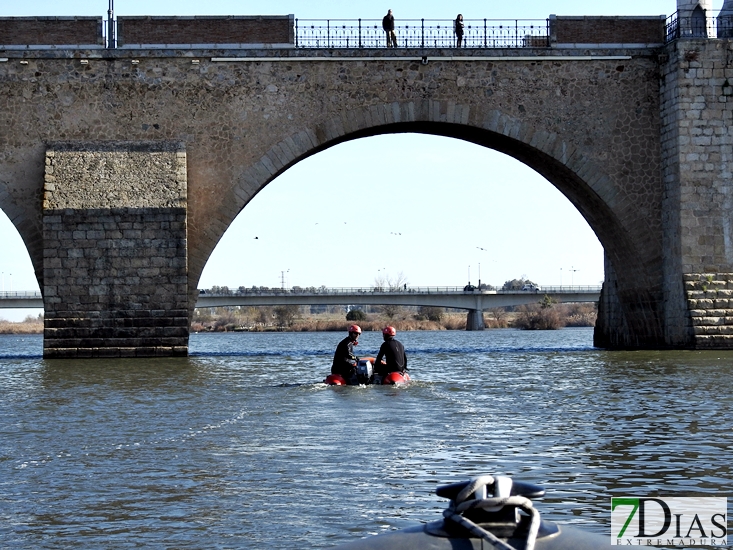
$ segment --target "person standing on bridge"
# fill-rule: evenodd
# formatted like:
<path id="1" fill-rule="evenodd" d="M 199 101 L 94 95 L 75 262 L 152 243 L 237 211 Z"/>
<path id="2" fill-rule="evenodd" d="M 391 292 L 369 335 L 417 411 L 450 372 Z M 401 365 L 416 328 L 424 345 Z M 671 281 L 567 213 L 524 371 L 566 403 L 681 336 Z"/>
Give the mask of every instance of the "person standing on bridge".
<path id="1" fill-rule="evenodd" d="M 462 46 L 462 41 L 464 33 L 464 25 L 463 18 L 462 14 L 458 14 L 456 19 L 454 23 L 454 32 L 456 36 L 456 47 L 459 48 Z"/>
<path id="2" fill-rule="evenodd" d="M 402 343 L 395 339 L 396 334 L 396 330 L 393 326 L 388 326 L 382 330 L 384 341 L 381 346 L 377 355 L 374 366 L 375 372 L 381 376 L 385 376 L 391 372 L 398 372 L 403 375 L 407 370 L 407 359 L 404 347 Z M 384 358 L 385 364 L 381 363 Z"/>
<path id="3" fill-rule="evenodd" d="M 383 19 L 382 23 L 385 34 L 386 32 L 387 47 L 397 47 L 397 41 L 396 39 L 394 17 L 391 8 Z"/>
<path id="4" fill-rule="evenodd" d="M 359 326 L 354 324 L 349 326 L 348 331 L 348 336 L 341 341 L 337 346 L 335 353 L 331 370 L 331 374 L 336 374 L 341 375 L 344 379 L 348 380 L 355 374 L 356 370 L 357 358 L 353 351 L 354 346 L 358 345 L 358 341 L 359 335 L 363 332 Z"/>

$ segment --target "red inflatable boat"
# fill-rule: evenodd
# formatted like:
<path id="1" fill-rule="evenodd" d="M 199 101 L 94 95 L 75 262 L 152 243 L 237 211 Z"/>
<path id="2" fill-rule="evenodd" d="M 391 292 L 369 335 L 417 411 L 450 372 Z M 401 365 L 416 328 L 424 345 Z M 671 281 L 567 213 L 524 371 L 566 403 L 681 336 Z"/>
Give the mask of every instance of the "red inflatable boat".
<path id="1" fill-rule="evenodd" d="M 323 382 L 329 385 L 365 385 L 372 384 L 391 385 L 404 384 L 410 381 L 410 377 L 408 373 L 392 372 L 383 377 L 374 372 L 374 357 L 365 357 L 358 360 L 356 367 L 356 373 L 348 379 L 338 374 L 330 374 Z"/>

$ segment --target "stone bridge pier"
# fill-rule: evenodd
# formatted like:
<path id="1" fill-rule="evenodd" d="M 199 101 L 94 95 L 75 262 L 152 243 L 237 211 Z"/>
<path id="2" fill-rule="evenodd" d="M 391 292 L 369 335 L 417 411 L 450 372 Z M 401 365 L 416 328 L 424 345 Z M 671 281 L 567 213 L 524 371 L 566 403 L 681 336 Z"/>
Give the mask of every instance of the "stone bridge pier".
<path id="1" fill-rule="evenodd" d="M 43 227 L 43 288 L 45 308 L 44 357 L 117 357 L 186 355 L 188 351 L 189 313 L 187 270 L 186 155 L 182 144 L 165 142 L 119 142 L 54 144 L 46 152 L 42 219 Z"/>

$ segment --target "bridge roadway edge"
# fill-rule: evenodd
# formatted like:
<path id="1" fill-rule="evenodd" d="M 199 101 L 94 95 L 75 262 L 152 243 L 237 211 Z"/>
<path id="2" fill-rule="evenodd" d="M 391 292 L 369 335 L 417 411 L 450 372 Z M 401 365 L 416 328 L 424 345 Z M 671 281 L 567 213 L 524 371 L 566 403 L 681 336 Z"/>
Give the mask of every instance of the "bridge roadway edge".
<path id="1" fill-rule="evenodd" d="M 260 189 L 299 160 L 340 142 L 360 136 L 412 129 L 466 139 L 505 152 L 537 170 L 564 193 L 585 217 L 603 244 L 607 260 L 601 318 L 596 341 L 601 347 L 630 348 L 697 347 L 684 277 L 733 272 L 725 243 L 730 236 L 719 221 L 731 208 L 726 202 L 702 220 L 684 203 L 704 173 L 708 189 L 731 187 L 710 176 L 718 167 L 682 172 L 687 159 L 709 147 L 682 124 L 685 110 L 698 110 L 700 119 L 709 120 L 713 111 L 677 100 L 674 79 L 683 79 L 693 94 L 691 69 L 697 79 L 710 79 L 711 101 L 724 121 L 729 116 L 712 90 L 722 88 L 726 73 L 715 65 L 730 47 L 727 40 L 676 43 L 663 48 L 586 50 L 587 61 L 571 61 L 555 73 L 542 59 L 515 61 L 430 61 L 426 64 L 389 59 L 389 54 L 375 62 L 299 62 L 292 52 L 254 51 L 260 56 L 287 55 L 289 64 L 264 62 L 217 64 L 204 56 L 231 53 L 219 51 L 125 51 L 98 60 L 92 51 L 86 65 L 80 65 L 83 52 L 12 52 L 0 68 L 3 78 L 17 86 L 2 99 L 2 112 L 21 129 L 43 127 L 43 142 L 52 143 L 64 137 L 80 141 L 180 141 L 186 143 L 189 192 L 187 211 L 188 312 L 192 312 L 198 279 L 211 252 L 233 219 Z M 20 133 L 1 135 L 2 147 L 17 152 L 13 165 L 3 161 L 0 202 L 25 240 L 46 298 L 43 233 L 34 196 L 44 170 L 44 144 Z M 612 96 L 623 99 L 607 120 L 581 100 L 590 85 L 595 92 L 600 74 L 608 93 L 597 95 L 596 104 L 601 106 Z M 213 108 L 215 102 L 235 108 L 256 95 L 262 102 L 244 113 L 254 121 L 246 126 L 249 139 L 237 134 L 246 127 L 222 122 L 235 120 L 227 110 Z M 311 90 L 319 83 L 339 100 L 325 103 L 322 96 L 298 109 L 286 105 L 305 91 L 298 88 L 304 81 Z M 174 116 L 173 89 L 189 103 L 198 99 L 196 123 Z M 34 70 L 50 83 L 64 81 L 61 90 L 33 85 Z M 41 118 L 40 111 L 54 113 L 55 105 L 65 106 L 61 118 Z M 603 55 L 629 54 L 629 61 L 600 60 Z M 170 102 L 164 109 L 157 108 L 156 94 Z M 78 123 L 87 117 L 97 121 L 98 127 Z M 575 83 L 559 76 L 563 71 L 574 75 Z M 716 346 L 728 349 L 731 343 L 719 338 Z M 565 100 L 548 101 L 556 96 L 572 98 L 572 106 Z M 252 145 L 233 150 L 233 141 Z M 531 88 L 535 100 L 520 93 Z M 126 105 L 134 96 L 138 110 Z M 578 54 L 553 50 L 554 56 Z M 364 95 L 347 101 L 360 88 Z M 256 114 L 269 114 L 267 125 Z M 130 67 L 131 59 L 140 59 L 138 67 Z M 658 73 L 666 75 L 660 88 Z M 644 83 L 636 90 L 630 82 Z M 715 234 L 706 241 L 704 231 Z"/>

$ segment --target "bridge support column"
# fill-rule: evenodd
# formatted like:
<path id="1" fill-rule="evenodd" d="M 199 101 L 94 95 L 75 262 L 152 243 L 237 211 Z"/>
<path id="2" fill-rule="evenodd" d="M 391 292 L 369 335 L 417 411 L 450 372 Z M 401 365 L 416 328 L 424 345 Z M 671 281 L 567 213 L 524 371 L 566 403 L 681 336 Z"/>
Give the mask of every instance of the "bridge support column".
<path id="1" fill-rule="evenodd" d="M 44 357 L 118 357 L 187 355 L 189 334 L 187 272 L 186 156 L 182 144 L 157 142 L 110 142 L 80 143 L 56 144 L 47 150 L 43 208 L 43 243 L 44 249 L 43 290 L 45 311 Z"/>
<path id="2" fill-rule="evenodd" d="M 468 311 L 467 317 L 466 330 L 470 331 L 485 330 L 485 325 L 482 310 L 472 309 Z"/>

